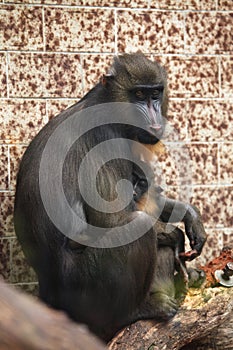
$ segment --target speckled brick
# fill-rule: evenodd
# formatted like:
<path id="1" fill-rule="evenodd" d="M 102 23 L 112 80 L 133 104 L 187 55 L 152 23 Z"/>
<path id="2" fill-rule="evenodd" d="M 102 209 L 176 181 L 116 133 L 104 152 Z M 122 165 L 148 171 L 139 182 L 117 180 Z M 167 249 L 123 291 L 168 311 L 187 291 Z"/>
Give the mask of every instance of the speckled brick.
<path id="1" fill-rule="evenodd" d="M 49 51 L 82 51 L 89 52 L 87 51 L 100 52 L 110 52 L 114 51 L 114 13 L 112 10 L 92 9 L 77 9 L 65 8 L 61 9 L 57 8 L 47 8 L 45 12 L 45 19 L 46 27 L 45 25 L 46 37 L 46 49 Z"/>
<path id="2" fill-rule="evenodd" d="M 232 31 L 233 21 L 233 13 L 218 13 L 214 12 L 210 13 L 199 13 L 191 12 L 187 14 L 186 21 L 186 28 L 187 32 L 186 41 L 186 48 L 187 52 L 194 53 L 199 53 L 204 54 L 208 53 L 212 54 L 217 53 L 228 53 L 233 51 Z"/>
<path id="3" fill-rule="evenodd" d="M 48 100 L 46 101 L 48 118 L 51 119 L 57 115 L 64 110 L 76 103 L 79 100 Z"/>
<path id="4" fill-rule="evenodd" d="M 28 144 L 30 140 L 34 137 L 46 122 L 47 121 L 45 107 L 45 102 L 40 101 L 22 100 L 14 100 L 2 100 L 0 107 L 0 114 L 1 134 L 1 142 L 8 143 L 24 143 Z"/>
<path id="5" fill-rule="evenodd" d="M 169 92 L 170 97 L 174 97 L 178 98 L 183 97 L 189 98 L 196 97 L 194 98 L 201 97 L 205 98 L 208 97 L 219 97 L 219 85 L 218 76 L 219 72 L 218 63 L 218 59 L 215 57 L 189 56 L 191 57 L 183 56 L 154 56 L 155 59 L 160 61 L 165 68 L 167 72 L 168 76 Z"/>
<path id="6" fill-rule="evenodd" d="M 13 210 L 14 196 L 12 193 L 4 192 L 5 193 L 0 193 L 0 235 L 1 237 L 8 236 L 14 236 L 13 214 Z"/>
<path id="7" fill-rule="evenodd" d="M 192 141 L 233 141 L 233 129 L 231 126 L 233 122 L 233 104 L 231 101 L 225 102 L 219 102 L 214 100 L 212 101 L 189 101 L 188 118 L 188 132 L 189 136 Z"/>
<path id="8" fill-rule="evenodd" d="M 25 146 L 18 145 L 16 146 L 10 146 L 9 151 L 10 149 L 10 189 L 13 190 L 15 189 L 16 183 L 16 178 L 18 171 L 20 162 L 25 151 L 27 147 Z"/>
<path id="9" fill-rule="evenodd" d="M 222 96 L 226 98 L 233 98 L 233 73 L 232 75 L 233 69 L 233 56 L 224 56 L 226 57 L 221 57 L 221 82 L 222 92 Z M 232 52 L 233 54 L 233 49 Z"/>
<path id="10" fill-rule="evenodd" d="M 12 262 L 11 271 L 10 282 L 13 283 L 34 282 L 38 281 L 36 275 L 34 271 L 28 264 L 26 260 L 21 247 L 17 239 L 15 238 L 16 239 L 12 239 Z"/>
<path id="11" fill-rule="evenodd" d="M 159 186 L 165 190 L 168 186 L 176 186 L 178 181 L 179 181 L 179 172 L 177 168 L 177 164 L 172 156 L 171 152 L 169 147 L 166 147 L 166 149 L 165 153 L 164 153 L 159 156 L 155 158 L 154 169 L 155 179 L 155 183 Z"/>
<path id="12" fill-rule="evenodd" d="M 39 295 L 39 286 L 37 282 L 32 282 L 28 283 L 20 283 L 14 284 L 14 287 L 18 289 L 20 291 L 24 291 L 22 292 L 27 293 L 36 297 L 40 296 Z"/>
<path id="13" fill-rule="evenodd" d="M 233 11 L 233 4 L 232 0 L 218 0 L 218 9 L 221 10 L 226 10 Z"/>
<path id="14" fill-rule="evenodd" d="M 7 88 L 6 71 L 6 55 L 4 53 L 0 53 L 0 97 L 6 97 L 7 95 Z"/>
<path id="15" fill-rule="evenodd" d="M 170 100 L 169 104 L 167 120 L 168 120 L 167 128 L 172 127 L 177 140 L 181 141 L 185 141 L 187 138 L 187 127 L 188 123 L 187 114 L 187 105 L 188 105 L 186 101 L 172 100 Z"/>
<path id="16" fill-rule="evenodd" d="M 207 263 L 209 262 L 215 257 L 219 256 L 219 255 L 221 251 L 224 246 L 223 237 L 223 233 L 221 229 L 217 230 L 218 229 L 208 229 L 206 230 L 207 234 L 207 241 L 204 247 L 203 252 L 203 256 L 204 256 Z"/>
<path id="17" fill-rule="evenodd" d="M 200 0 L 202 1 L 196 0 L 152 0 L 150 4 L 151 8 L 167 9 L 172 10 L 215 10 L 216 6 L 215 1 L 211 0 Z"/>
<path id="18" fill-rule="evenodd" d="M 42 8 L 34 7 L 24 7 L 4 5 L 0 5 L 0 26 L 3 32 L 3 36 L 0 36 L 0 50 L 42 50 L 43 48 L 42 16 Z"/>
<path id="19" fill-rule="evenodd" d="M 0 145 L 0 190 L 4 190 L 8 189 L 9 185 L 8 170 L 8 147 L 6 146 Z"/>
<path id="20" fill-rule="evenodd" d="M 45 57 L 43 54 L 21 53 L 11 53 L 9 56 L 9 91 L 10 97 L 35 97 L 46 96 L 46 79 L 47 75 L 46 68 Z"/>
<path id="21" fill-rule="evenodd" d="M 10 97 L 77 97 L 81 95 L 82 88 L 81 75 L 81 69 L 79 57 L 78 55 L 55 54 L 11 54 L 10 57 L 9 82 Z"/>
<path id="22" fill-rule="evenodd" d="M 163 188 L 162 186 L 164 193 L 163 191 L 163 195 L 164 195 L 169 198 L 178 200 L 179 198 L 179 187 L 177 186 L 164 186 Z"/>
<path id="23" fill-rule="evenodd" d="M 113 55 L 96 55 L 92 54 L 94 55 L 84 55 L 83 58 L 83 62 L 84 84 L 84 93 L 88 92 L 93 86 L 97 84 L 103 75 L 108 73 L 108 70 L 111 65 L 113 61 Z"/>
<path id="24" fill-rule="evenodd" d="M 166 142 L 166 146 L 165 151 L 158 158 L 155 163 L 155 180 L 156 184 L 161 186 L 163 188 L 169 186 L 177 186 L 192 185 L 192 175 L 190 171 L 191 167 L 191 160 L 188 147 L 184 143 L 180 142 Z"/>
<path id="25" fill-rule="evenodd" d="M 228 246 L 233 248 L 233 228 L 231 229 L 227 229 L 223 230 L 223 247 Z"/>
<path id="26" fill-rule="evenodd" d="M 50 55 L 45 55 L 47 75 L 46 73 L 46 92 L 45 92 L 48 97 L 63 97 L 76 98 L 82 96 L 82 89 L 81 70 L 80 59 L 79 55 L 52 54 L 48 54 Z"/>
<path id="27" fill-rule="evenodd" d="M 196 185 L 204 185 L 217 184 L 218 180 L 218 165 L 217 161 L 218 157 L 218 148 L 217 144 L 192 144 L 188 146 L 189 152 L 192 163 L 192 183 Z"/>
<path id="28" fill-rule="evenodd" d="M 220 179 L 221 183 L 226 184 L 233 184 L 233 143 L 225 143 L 219 145 L 219 157 L 220 175 Z"/>
<path id="29" fill-rule="evenodd" d="M 212 185 L 218 183 L 218 148 L 217 144 L 213 144 L 209 145 L 205 144 L 177 144 L 167 144 L 167 152 L 160 157 L 159 158 L 160 162 L 156 162 L 156 170 L 155 170 L 157 182 L 165 182 L 167 186 L 176 186 L 181 184 L 186 185 Z M 159 173 L 159 179 L 157 177 Z"/>
<path id="30" fill-rule="evenodd" d="M 193 193 L 193 204 L 197 205 L 201 210 L 203 219 L 206 227 L 217 228 L 217 227 L 224 228 L 222 227 L 229 228 L 233 226 L 233 187 L 231 186 L 227 187 L 223 186 L 216 187 L 194 188 Z"/>
<path id="31" fill-rule="evenodd" d="M 175 12 L 164 12 L 142 11 L 119 11 L 117 17 L 118 39 L 118 48 L 120 52 L 129 52 L 141 50 L 145 53 L 154 53 L 158 52 L 163 53 L 181 53 L 184 49 L 184 41 L 183 28 L 184 30 L 183 14 Z"/>
<path id="32" fill-rule="evenodd" d="M 7 239 L 0 239 L 0 258 L 1 256 L 0 263 L 0 276 L 4 278 L 4 280 L 8 282 L 10 278 L 10 241 Z"/>

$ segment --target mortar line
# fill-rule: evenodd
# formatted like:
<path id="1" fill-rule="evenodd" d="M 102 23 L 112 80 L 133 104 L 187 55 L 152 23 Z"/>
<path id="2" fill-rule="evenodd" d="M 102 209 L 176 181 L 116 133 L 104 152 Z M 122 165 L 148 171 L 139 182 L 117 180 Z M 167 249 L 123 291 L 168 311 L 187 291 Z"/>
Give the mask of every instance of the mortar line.
<path id="1" fill-rule="evenodd" d="M 7 98 L 8 100 L 10 96 L 9 83 L 9 52 L 5 52 L 6 54 L 6 82 L 7 94 Z"/>
<path id="2" fill-rule="evenodd" d="M 11 173 L 10 168 L 11 170 L 10 161 L 10 146 L 12 145 L 7 145 L 7 164 L 8 180 L 8 188 L 11 189 Z"/>
<path id="3" fill-rule="evenodd" d="M 45 30 L 46 32 L 45 21 L 45 8 L 43 5 L 42 10 L 42 34 L 43 42 L 44 52 L 46 52 L 46 34 Z"/>
<path id="4" fill-rule="evenodd" d="M 114 50 L 116 56 L 118 53 L 118 18 L 117 11 L 115 8 L 114 13 Z"/>

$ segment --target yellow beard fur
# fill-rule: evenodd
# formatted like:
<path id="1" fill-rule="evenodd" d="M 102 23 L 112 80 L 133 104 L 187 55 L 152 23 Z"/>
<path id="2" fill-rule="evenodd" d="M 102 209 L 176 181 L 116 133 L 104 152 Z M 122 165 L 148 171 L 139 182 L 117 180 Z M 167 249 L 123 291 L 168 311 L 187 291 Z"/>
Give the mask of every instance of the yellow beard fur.
<path id="1" fill-rule="evenodd" d="M 141 197 L 139 202 L 137 202 L 137 210 L 143 211 L 147 213 L 149 215 L 153 217 L 156 217 L 158 212 L 158 207 L 156 201 L 156 192 L 155 194 L 154 189 L 153 185 L 150 189 L 149 187 L 148 193 L 146 193 Z"/>
<path id="2" fill-rule="evenodd" d="M 150 152 L 144 151 L 143 153 L 143 148 L 136 144 L 135 142 L 133 145 L 132 154 L 138 159 L 148 164 L 148 165 L 152 165 L 153 161 L 155 161 L 157 157 L 164 153 L 165 153 L 166 149 L 164 144 L 160 141 L 154 145 L 148 144 L 141 144 Z M 147 214 L 155 217 L 157 213 L 158 209 L 156 202 L 156 196 L 154 184 L 152 184 L 147 193 L 144 194 L 140 199 L 140 200 L 137 204 L 137 210 L 140 210 L 146 212 Z"/>
<path id="3" fill-rule="evenodd" d="M 132 152 L 134 156 L 138 159 L 147 163 L 149 163 L 153 162 L 156 158 L 156 156 L 158 156 L 164 153 L 165 151 L 165 145 L 160 141 L 155 144 L 156 145 L 146 144 L 140 144 L 145 147 L 149 152 L 143 152 L 142 147 L 136 143 L 133 144 Z"/>

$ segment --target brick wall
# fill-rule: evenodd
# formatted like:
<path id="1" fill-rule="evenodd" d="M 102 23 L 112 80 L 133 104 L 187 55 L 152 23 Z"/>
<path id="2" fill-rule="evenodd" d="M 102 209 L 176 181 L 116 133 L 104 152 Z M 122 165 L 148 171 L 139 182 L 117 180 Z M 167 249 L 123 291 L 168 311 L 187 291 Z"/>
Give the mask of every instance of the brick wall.
<path id="1" fill-rule="evenodd" d="M 215 255 L 223 245 L 233 244 L 233 82 L 233 0 L 122 0 L 118 1 L 108 0 L 0 0 L 0 120 L 1 126 L 0 141 L 0 274 L 9 282 L 18 285 L 27 290 L 34 290 L 36 278 L 33 272 L 27 265 L 14 234 L 12 215 L 16 174 L 20 158 L 30 141 L 47 121 L 58 112 L 77 101 L 99 78 L 103 74 L 113 55 L 117 53 L 141 50 L 151 58 L 160 60 L 165 66 L 168 72 L 170 96 L 169 120 L 176 129 L 183 144 L 189 150 L 193 168 L 191 188 L 192 192 L 192 202 L 198 205 L 202 211 L 209 238 L 201 262 Z M 175 193 L 176 185 L 172 180 L 176 171 L 167 165 L 165 177 L 167 186 L 166 190 Z M 167 159 L 166 164 L 171 165 Z"/>

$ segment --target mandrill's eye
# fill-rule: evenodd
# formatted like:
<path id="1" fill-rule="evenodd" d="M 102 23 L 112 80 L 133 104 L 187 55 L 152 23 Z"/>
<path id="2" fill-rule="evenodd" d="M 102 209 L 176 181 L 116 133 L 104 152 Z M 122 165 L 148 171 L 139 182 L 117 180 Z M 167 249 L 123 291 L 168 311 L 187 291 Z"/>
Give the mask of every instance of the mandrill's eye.
<path id="1" fill-rule="evenodd" d="M 138 100 L 142 101 L 146 99 L 146 97 L 145 93 L 141 90 L 136 90 L 135 93 L 135 95 L 137 99 Z"/>
<path id="2" fill-rule="evenodd" d="M 160 97 L 161 93 L 161 91 L 157 90 L 153 90 L 151 94 L 151 98 L 154 100 L 156 100 Z"/>
<path id="3" fill-rule="evenodd" d="M 139 186 L 143 188 L 148 188 L 149 186 L 148 181 L 144 179 L 140 179 L 139 182 Z"/>

